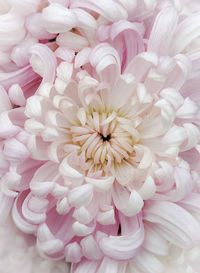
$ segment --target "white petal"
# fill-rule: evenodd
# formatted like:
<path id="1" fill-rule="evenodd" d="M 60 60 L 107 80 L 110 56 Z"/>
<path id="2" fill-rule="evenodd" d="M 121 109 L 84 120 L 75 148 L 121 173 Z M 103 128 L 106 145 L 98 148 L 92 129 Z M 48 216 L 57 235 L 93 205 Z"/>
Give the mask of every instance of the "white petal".
<path id="1" fill-rule="evenodd" d="M 88 183 L 93 185 L 95 190 L 101 192 L 108 191 L 112 186 L 115 179 L 112 175 L 111 177 L 109 177 L 102 179 L 104 178 L 98 179 L 97 179 L 90 177 L 85 177 L 85 181 Z"/>
<path id="2" fill-rule="evenodd" d="M 81 186 L 80 186 L 73 189 L 69 192 L 69 201 L 72 206 L 79 207 L 83 205 L 86 205 L 90 203 L 93 197 L 93 186 L 88 184 L 86 184 Z"/>

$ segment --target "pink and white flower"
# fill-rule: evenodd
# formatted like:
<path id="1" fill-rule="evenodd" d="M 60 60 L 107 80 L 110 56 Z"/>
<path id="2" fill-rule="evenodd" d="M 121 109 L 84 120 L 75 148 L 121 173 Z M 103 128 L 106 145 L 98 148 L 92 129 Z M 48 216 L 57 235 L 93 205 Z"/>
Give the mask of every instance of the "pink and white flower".
<path id="1" fill-rule="evenodd" d="M 1 88 L 3 101 L 0 106 L 1 165 L 1 215 L 6 217 L 9 211 L 5 212 L 6 207 L 12 208 L 12 216 L 16 225 L 22 232 L 35 235 L 37 248 L 41 256 L 55 260 L 64 259 L 73 264 L 72 273 L 92 272 L 101 273 L 109 271 L 113 272 L 158 273 L 165 272 L 166 261 L 173 250 L 180 255 L 175 261 L 168 260 L 178 270 L 183 270 L 187 261 L 192 270 L 196 271 L 196 263 L 190 261 L 188 249 L 196 246 L 197 254 L 200 242 L 199 193 L 200 109 L 199 94 L 199 5 L 194 1 L 193 9 L 188 1 L 115 1 L 69 0 L 41 1 L 26 1 L 21 4 L 13 0 L 11 10 L 9 4 L 3 11 L 21 17 L 15 27 L 22 33 L 18 40 L 14 39 L 0 49 L 4 57 L 0 74 L 0 83 L 7 91 Z"/>
<path id="2" fill-rule="evenodd" d="M 118 260 L 128 260 L 137 257 L 141 246 L 158 255 L 167 255 L 167 240 L 181 248 L 189 248 L 198 243 L 199 224 L 192 215 L 175 203 L 183 199 L 196 188 L 196 180 L 188 164 L 179 156 L 180 152 L 195 148 L 199 141 L 199 128 L 191 121 L 191 115 L 182 117 L 179 113 L 185 105 L 185 100 L 178 91 L 185 81 L 181 64 L 190 69 L 190 62 L 183 56 L 174 56 L 172 67 L 168 73 L 164 72 L 162 82 L 158 76 L 159 68 L 166 60 L 151 52 L 141 53 L 130 62 L 122 75 L 120 73 L 120 59 L 116 50 L 107 44 L 101 44 L 90 52 L 87 65 L 75 73 L 72 63 L 61 62 L 57 69 L 57 77 L 54 85 L 48 83 L 41 85 L 36 94 L 28 99 L 26 106 L 26 114 L 29 118 L 24 126 L 31 135 L 28 146 L 34 159 L 47 161 L 35 174 L 30 184 L 31 193 L 22 193 L 17 199 L 14 207 L 13 216 L 17 225 L 25 231 L 37 234 L 37 243 L 41 254 L 56 258 L 65 257 L 68 262 L 77 262 L 83 257 L 98 260 L 105 256 Z M 151 241 L 146 243 L 149 228 L 151 236 L 154 229 L 158 233 L 163 249 L 156 250 L 151 248 Z M 33 208 L 40 199 L 42 212 Z M 183 83 L 174 80 L 174 73 L 178 74 Z M 182 215 L 181 219 L 176 219 L 176 215 Z M 196 105 L 191 100 L 190 105 Z M 139 64 L 143 69 L 138 69 Z M 121 237 L 119 231 L 121 227 Z"/>

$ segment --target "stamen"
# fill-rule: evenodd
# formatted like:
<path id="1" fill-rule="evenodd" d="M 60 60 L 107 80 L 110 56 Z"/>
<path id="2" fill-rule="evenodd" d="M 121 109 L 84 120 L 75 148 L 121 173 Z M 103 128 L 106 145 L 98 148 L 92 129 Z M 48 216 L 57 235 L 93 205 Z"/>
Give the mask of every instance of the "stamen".
<path id="1" fill-rule="evenodd" d="M 79 153 L 80 154 L 84 153 L 85 157 L 86 166 L 88 166 L 88 172 L 102 170 L 106 173 L 110 171 L 110 169 L 116 168 L 120 164 L 128 162 L 133 155 L 134 151 L 134 144 L 138 141 L 139 134 L 137 130 L 134 126 L 132 121 L 129 117 L 125 116 L 121 119 L 121 112 L 120 114 L 114 111 L 110 115 L 110 112 L 102 108 L 101 111 L 93 106 L 93 109 L 89 108 L 82 108 L 78 110 L 77 115 L 79 122 L 71 128 L 71 138 L 74 144 L 79 145 L 80 148 Z M 82 166 L 84 165 L 82 161 Z"/>

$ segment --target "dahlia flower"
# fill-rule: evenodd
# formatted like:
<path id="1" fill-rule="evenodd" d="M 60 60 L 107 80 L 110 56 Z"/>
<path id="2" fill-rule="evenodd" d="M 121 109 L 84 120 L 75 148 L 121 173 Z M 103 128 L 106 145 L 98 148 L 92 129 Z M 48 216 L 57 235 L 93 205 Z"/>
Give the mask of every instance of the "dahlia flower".
<path id="1" fill-rule="evenodd" d="M 0 148 L 0 198 L 1 206 L 0 213 L 1 223 L 11 216 L 19 231 L 14 231 L 14 236 L 20 232 L 21 243 L 5 250 L 16 258 L 26 252 L 25 258 L 16 267 L 24 266 L 26 273 L 38 270 L 44 262 L 44 270 L 63 272 L 69 269 L 65 261 L 72 264 L 71 273 L 108 273 L 164 273 L 171 272 L 198 273 L 200 249 L 200 182 L 199 152 L 200 148 L 200 107 L 198 86 L 200 82 L 199 26 L 200 8 L 198 1 L 152 0 L 133 1 L 109 0 L 104 1 L 80 0 L 23 1 L 11 0 L 1 4 L 0 26 L 8 25 L 6 32 L 0 31 L 0 63 L 1 67 L 0 78 Z M 0 257 L 0 267 L 4 267 L 8 262 L 3 253 Z M 33 269 L 30 264 L 36 259 L 38 266 Z M 12 273 L 16 259 L 7 271 Z M 5 225 L 14 227 L 11 219 Z M 21 33 L 16 37 L 15 32 Z"/>

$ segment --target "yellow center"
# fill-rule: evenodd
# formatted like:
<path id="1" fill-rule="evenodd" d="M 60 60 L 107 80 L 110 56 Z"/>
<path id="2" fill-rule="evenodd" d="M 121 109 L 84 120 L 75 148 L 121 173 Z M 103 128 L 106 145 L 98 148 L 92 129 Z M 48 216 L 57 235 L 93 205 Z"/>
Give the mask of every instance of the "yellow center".
<path id="1" fill-rule="evenodd" d="M 114 165 L 119 164 L 125 160 L 128 161 L 130 157 L 134 156 L 134 145 L 137 141 L 138 132 L 134 127 L 132 122 L 130 118 L 125 117 L 114 111 L 109 112 L 87 111 L 83 108 L 80 108 L 77 114 L 78 119 L 78 123 L 76 126 L 72 126 L 70 130 L 73 144 L 80 146 L 79 154 L 84 154 L 85 160 L 87 164 L 88 168 L 93 168 L 96 170 L 104 170 L 106 173 L 110 167 Z"/>

